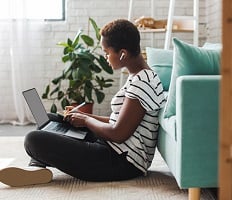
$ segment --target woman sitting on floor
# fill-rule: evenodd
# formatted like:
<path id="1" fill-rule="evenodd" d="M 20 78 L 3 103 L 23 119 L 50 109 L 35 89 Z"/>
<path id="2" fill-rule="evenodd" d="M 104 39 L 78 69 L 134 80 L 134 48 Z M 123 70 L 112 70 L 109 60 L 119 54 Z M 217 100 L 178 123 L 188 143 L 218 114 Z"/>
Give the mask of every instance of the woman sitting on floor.
<path id="1" fill-rule="evenodd" d="M 154 156 L 157 140 L 158 126 L 158 113 L 160 109 L 165 103 L 165 99 L 163 93 L 163 87 L 157 74 L 149 68 L 141 54 L 140 49 L 140 35 L 135 25 L 127 20 L 120 19 L 109 23 L 101 30 L 101 42 L 102 48 L 108 61 L 114 70 L 120 70 L 125 66 L 129 73 L 128 79 L 125 84 L 115 95 L 112 99 L 111 104 L 112 114 L 108 117 L 106 117 L 83 113 L 78 111 L 72 112 L 73 107 L 66 107 L 64 119 L 60 119 L 58 116 L 50 115 L 51 119 L 60 121 L 64 120 L 76 127 L 86 127 L 88 131 L 86 138 L 82 140 L 74 139 L 70 137 L 50 133 L 39 130 L 31 131 L 25 138 L 25 150 L 31 158 L 30 166 L 38 166 L 38 168 L 24 169 L 11 167 L 0 170 L 0 181 L 11 186 L 20 186 L 34 184 L 47 183 L 52 180 L 52 174 L 51 170 L 45 167 L 54 167 L 76 178 L 89 181 L 116 181 L 134 178 L 146 174 Z"/>

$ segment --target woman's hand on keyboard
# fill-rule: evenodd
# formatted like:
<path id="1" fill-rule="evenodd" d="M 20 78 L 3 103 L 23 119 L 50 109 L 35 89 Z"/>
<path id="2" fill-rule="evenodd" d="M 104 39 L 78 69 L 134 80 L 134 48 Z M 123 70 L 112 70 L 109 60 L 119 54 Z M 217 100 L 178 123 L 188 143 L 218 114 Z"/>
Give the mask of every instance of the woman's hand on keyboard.
<path id="1" fill-rule="evenodd" d="M 68 119 L 71 115 L 70 111 L 74 109 L 74 106 L 66 106 L 64 111 L 63 112 L 64 116 L 64 120 L 67 121 L 68 121 Z"/>

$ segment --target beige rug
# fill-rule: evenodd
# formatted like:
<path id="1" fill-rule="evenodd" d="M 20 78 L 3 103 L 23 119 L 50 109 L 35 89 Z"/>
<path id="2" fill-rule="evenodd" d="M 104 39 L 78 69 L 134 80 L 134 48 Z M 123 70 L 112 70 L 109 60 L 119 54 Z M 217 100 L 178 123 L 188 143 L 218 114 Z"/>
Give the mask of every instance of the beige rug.
<path id="1" fill-rule="evenodd" d="M 12 188 L 0 183 L 0 200 L 75 200 L 142 200 L 187 200 L 187 190 L 180 190 L 177 185 L 174 179 L 170 173 L 166 165 L 157 151 L 152 167 L 149 170 L 149 176 L 138 178 L 133 180 L 117 182 L 108 182 L 100 183 L 86 182 L 71 177 L 55 169 L 52 169 L 54 173 L 54 179 L 51 183 L 47 184 L 30 186 L 22 188 Z M 0 137 L 0 166 L 8 165 L 27 166 L 29 158 L 24 151 L 23 144 L 23 137 Z M 202 192 L 201 200 L 213 200 L 215 199 L 210 190 L 204 189 Z"/>

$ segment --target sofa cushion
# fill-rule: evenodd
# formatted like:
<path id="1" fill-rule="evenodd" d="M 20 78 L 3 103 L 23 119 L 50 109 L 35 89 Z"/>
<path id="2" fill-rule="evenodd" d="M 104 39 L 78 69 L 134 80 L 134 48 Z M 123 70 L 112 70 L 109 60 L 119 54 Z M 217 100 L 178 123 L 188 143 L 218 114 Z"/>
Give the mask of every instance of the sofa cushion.
<path id="1" fill-rule="evenodd" d="M 155 48 L 147 47 L 146 48 L 147 62 L 150 67 L 157 73 L 163 85 L 164 90 L 168 92 L 169 88 L 171 76 L 173 61 L 173 51 L 171 50 L 167 50 Z"/>
<path id="2" fill-rule="evenodd" d="M 176 38 L 173 38 L 174 53 L 173 56 L 173 67 L 170 84 L 168 97 L 164 112 L 164 117 L 167 118 L 172 116 L 176 114 L 176 81 L 177 77 L 184 75 L 218 75 L 220 70 L 220 59 L 221 49 L 214 50 L 216 49 L 208 49 L 194 46 L 186 43 Z"/>
<path id="3" fill-rule="evenodd" d="M 172 138 L 175 142 L 177 138 L 176 131 L 176 116 L 172 116 L 169 118 L 164 118 L 164 108 L 162 108 L 159 112 L 159 123 L 162 128 L 165 132 L 165 134 L 168 134 L 171 138 L 172 136 Z"/>

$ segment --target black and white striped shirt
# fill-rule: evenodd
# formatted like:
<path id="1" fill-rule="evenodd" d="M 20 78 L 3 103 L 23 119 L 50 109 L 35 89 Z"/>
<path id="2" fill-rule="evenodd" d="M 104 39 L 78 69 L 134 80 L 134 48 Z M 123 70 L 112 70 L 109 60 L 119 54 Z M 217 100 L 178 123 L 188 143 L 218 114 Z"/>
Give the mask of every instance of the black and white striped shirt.
<path id="1" fill-rule="evenodd" d="M 113 149 L 120 154 L 127 151 L 127 160 L 133 164 L 145 173 L 150 166 L 154 155 L 155 149 L 157 142 L 157 136 L 159 123 L 158 122 L 158 113 L 160 109 L 164 106 L 166 101 L 164 95 L 163 87 L 157 74 L 150 70 L 142 70 L 134 76 L 130 75 L 127 80 L 125 84 L 116 94 L 113 98 L 111 102 L 111 106 L 112 112 L 110 116 L 110 123 L 114 124 L 117 120 L 125 97 L 129 98 L 138 99 L 146 111 L 146 113 L 143 119 L 132 136 L 124 142 L 120 144 L 108 142 Z"/>

